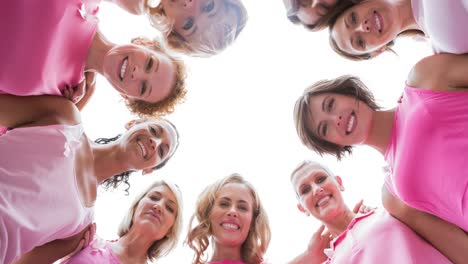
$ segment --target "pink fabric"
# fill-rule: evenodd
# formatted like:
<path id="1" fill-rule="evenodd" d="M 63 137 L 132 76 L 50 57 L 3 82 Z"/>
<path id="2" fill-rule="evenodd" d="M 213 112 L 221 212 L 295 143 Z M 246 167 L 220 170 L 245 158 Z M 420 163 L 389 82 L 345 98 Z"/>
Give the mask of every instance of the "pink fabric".
<path id="1" fill-rule="evenodd" d="M 73 257 L 67 261 L 63 262 L 63 264 L 122 264 L 118 258 L 112 250 L 111 247 L 111 242 L 102 240 L 100 239 L 96 239 L 87 247 Z"/>
<path id="2" fill-rule="evenodd" d="M 468 53 L 468 38 L 466 37 L 468 34 L 468 0 L 441 0 L 437 1 L 431 0 L 413 0 L 411 1 L 413 13 L 417 23 L 423 30 L 427 37 L 429 37 L 435 53 L 441 53 L 443 52 L 459 54 Z"/>
<path id="3" fill-rule="evenodd" d="M 100 0 L 15 0 L 13 1 L 0 1 L 0 34 L 3 38 L 0 42 L 0 94 L 11 94 L 23 96 L 32 95 L 61 95 L 60 91 L 65 85 L 76 86 L 84 77 L 83 73 L 87 54 L 97 27 L 97 20 L 95 16 Z"/>
<path id="4" fill-rule="evenodd" d="M 390 166 L 386 181 L 387 189 L 410 206 L 437 216 L 468 231 L 468 92 L 441 92 L 414 88 L 406 86 L 400 105 L 396 109 L 392 135 L 384 157 Z"/>
<path id="5" fill-rule="evenodd" d="M 55 125 L 49 126 L 18 128 L 7 131 L 5 135 L 0 137 L 0 257 L 0 263 L 7 264 L 12 263 L 13 260 L 37 246 L 55 240 L 69 237 L 77 233 L 90 224 L 93 218 L 93 208 L 87 208 L 82 205 L 77 188 L 74 175 L 75 151 L 81 145 L 80 140 L 83 135 L 83 128 L 81 124 L 74 126 Z"/>
<path id="6" fill-rule="evenodd" d="M 359 264 L 394 264 L 398 263 L 413 264 L 428 263 L 447 264 L 452 262 L 447 259 L 438 251 L 422 239 L 415 233 L 405 225 L 389 215 L 385 210 L 367 213 L 366 214 L 355 218 L 349 225 L 346 231 L 341 234 L 331 242 L 332 249 L 326 254 L 330 257 L 326 263 Z"/>

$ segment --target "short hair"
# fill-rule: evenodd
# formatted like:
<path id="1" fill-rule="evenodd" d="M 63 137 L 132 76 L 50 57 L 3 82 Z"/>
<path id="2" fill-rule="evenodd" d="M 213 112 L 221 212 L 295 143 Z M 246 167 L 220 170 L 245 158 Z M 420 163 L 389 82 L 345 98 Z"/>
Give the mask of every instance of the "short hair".
<path id="1" fill-rule="evenodd" d="M 173 50 L 190 56 L 203 57 L 208 57 L 219 53 L 233 43 L 244 28 L 248 19 L 247 11 L 246 9 L 240 0 L 220 0 L 224 4 L 224 8 L 230 12 L 234 12 L 237 19 L 237 24 L 235 28 L 227 29 L 224 35 L 224 38 L 219 41 L 213 41 L 212 39 L 206 38 L 202 39 L 202 45 L 192 45 L 192 43 L 188 42 L 179 34 L 173 30 L 172 25 L 166 16 L 162 2 L 154 8 L 150 7 L 147 8 L 147 14 L 152 25 L 157 29 L 162 32 L 165 37 L 166 44 Z M 211 27 L 210 32 L 219 30 L 221 25 L 218 23 L 214 23 Z M 225 27 L 220 30 L 225 30 Z"/>
<path id="2" fill-rule="evenodd" d="M 242 261 L 251 264 L 259 264 L 263 262 L 263 257 L 268 247 L 270 241 L 271 235 L 268 218 L 266 212 L 263 207 L 257 192 L 251 183 L 247 182 L 240 174 L 232 174 L 209 185 L 205 189 L 198 198 L 196 205 L 196 210 L 190 220 L 189 229 L 186 241 L 189 247 L 195 251 L 195 254 L 193 263 L 198 264 L 207 262 L 204 259 L 205 252 L 209 245 L 209 239 L 211 235 L 211 224 L 209 218 L 216 199 L 217 192 L 224 186 L 229 183 L 237 183 L 242 184 L 248 188 L 254 199 L 252 220 L 248 235 L 241 248 Z M 194 224 L 195 218 L 199 224 Z"/>
<path id="3" fill-rule="evenodd" d="M 310 160 L 304 160 L 296 166 L 296 167 L 292 172 L 290 176 L 290 179 L 291 183 L 292 183 L 294 176 L 300 171 L 306 167 L 311 166 L 317 166 L 324 170 L 327 174 L 329 176 L 335 178 L 336 176 L 328 167 L 319 162 Z M 299 199 L 300 197 L 296 190 L 294 188 L 294 193 L 296 194 L 296 198 Z"/>
<path id="4" fill-rule="evenodd" d="M 307 29 L 313 31 L 318 31 L 323 29 L 329 26 L 332 19 L 334 19 L 337 13 L 341 13 L 349 7 L 353 5 L 353 0 L 337 0 L 336 5 L 329 10 L 328 13 L 318 19 L 315 24 L 305 24 L 301 21 L 297 15 L 298 11 L 301 6 L 301 0 L 284 0 L 286 6 L 287 12 L 287 18 L 294 24 L 299 25 L 303 25 Z"/>
<path id="5" fill-rule="evenodd" d="M 100 185 L 106 189 L 114 189 L 118 187 L 122 183 L 126 183 L 124 184 L 128 187 L 124 190 L 127 194 L 130 187 L 129 180 L 130 175 L 134 172 L 134 170 L 130 170 L 113 176 L 105 180 Z M 165 166 L 168 161 L 173 155 L 177 149 L 179 144 L 179 135 L 178 131 L 176 127 L 173 123 L 166 119 L 162 118 L 159 118 L 156 120 L 167 123 L 175 132 L 176 136 L 176 140 L 174 143 L 174 147 L 172 152 L 168 154 L 167 158 L 165 159 L 154 167 L 153 168 L 155 171 Z M 101 144 L 108 144 L 119 139 L 122 135 L 120 134 L 112 138 L 99 138 L 95 140 L 96 143 Z M 152 121 L 152 119 L 139 119 L 135 121 L 138 124 L 146 122 Z"/>
<path id="6" fill-rule="evenodd" d="M 126 104 L 130 111 L 141 117 L 147 116 L 148 117 L 160 117 L 172 113 L 174 110 L 175 106 L 183 102 L 187 92 L 185 86 L 185 80 L 187 76 L 185 64 L 182 60 L 167 50 L 164 46 L 158 39 L 150 40 L 142 37 L 132 39 L 132 43 L 145 47 L 149 49 L 166 55 L 174 65 L 175 69 L 174 83 L 170 92 L 165 98 L 157 102 L 148 102 L 141 100 L 126 100 Z"/>
<path id="7" fill-rule="evenodd" d="M 182 218 L 183 204 L 181 191 L 178 186 L 168 181 L 158 180 L 149 186 L 138 195 L 136 197 L 131 204 L 129 209 L 119 225 L 118 232 L 119 237 L 126 235 L 133 226 L 133 218 L 137 207 L 139 203 L 146 195 L 152 189 L 158 186 L 165 186 L 170 189 L 176 198 L 177 208 L 177 212 L 174 223 L 166 235 L 161 239 L 154 242 L 147 252 L 147 257 L 149 261 L 153 261 L 171 252 L 176 246 L 178 242 L 182 227 Z"/>
<path id="8" fill-rule="evenodd" d="M 357 77 L 349 75 L 345 75 L 334 79 L 328 80 L 322 80 L 317 82 L 306 88 L 301 96 L 297 100 L 294 107 L 294 120 L 297 133 L 301 141 L 305 146 L 321 155 L 325 154 L 330 154 L 335 156 L 339 161 L 346 153 L 350 154 L 352 151 L 352 146 L 342 146 L 325 140 L 321 138 L 313 131 L 309 129 L 307 125 L 311 118 L 310 105 L 311 98 L 318 95 L 326 93 L 333 93 L 352 97 L 364 103 L 374 110 L 380 109 L 373 95 L 361 80 Z"/>

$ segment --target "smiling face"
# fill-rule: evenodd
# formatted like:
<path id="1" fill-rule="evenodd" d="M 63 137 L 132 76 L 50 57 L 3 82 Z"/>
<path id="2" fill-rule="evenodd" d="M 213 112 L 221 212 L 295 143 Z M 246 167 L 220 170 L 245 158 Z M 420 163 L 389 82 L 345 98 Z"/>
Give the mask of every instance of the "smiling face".
<path id="1" fill-rule="evenodd" d="M 330 12 L 331 9 L 337 4 L 338 0 L 297 0 L 298 8 L 296 14 L 296 16 L 300 23 L 304 25 L 314 25 L 323 17 Z"/>
<path id="2" fill-rule="evenodd" d="M 166 236 L 173 225 L 178 213 L 178 207 L 177 200 L 173 192 L 165 185 L 158 185 L 153 188 L 147 193 L 143 197 L 139 202 L 136 208 L 133 218 L 133 227 L 139 228 L 142 232 L 141 234 L 146 236 L 151 235 L 154 240 L 159 240 Z"/>
<path id="3" fill-rule="evenodd" d="M 139 170 L 144 169 L 150 170 L 154 167 L 162 163 L 170 157 L 175 150 L 177 143 L 177 133 L 173 127 L 167 122 L 163 120 L 153 120 L 136 124 L 134 123 L 129 123 L 131 127 L 121 139 L 120 143 L 123 150 L 122 152 L 125 157 L 121 158 L 133 169 Z"/>
<path id="4" fill-rule="evenodd" d="M 293 174 L 291 181 L 299 200 L 298 209 L 305 213 L 309 213 L 322 222 L 328 222 L 346 210 L 346 206 L 342 197 L 341 192 L 343 188 L 341 180 L 338 176 L 330 176 L 318 163 L 310 163 L 304 165 Z"/>
<path id="5" fill-rule="evenodd" d="M 163 54 L 158 52 L 152 51 L 143 47 L 135 45 L 123 45 L 112 48 L 105 56 L 103 66 L 103 74 L 121 95 L 129 100 L 141 100 L 147 102 L 153 103 L 161 101 L 169 95 L 174 85 L 175 77 L 175 67 L 170 58 Z"/>
<path id="6" fill-rule="evenodd" d="M 243 184 L 237 183 L 228 183 L 219 190 L 216 195 L 216 199 L 210 213 L 209 219 L 210 219 L 212 235 L 218 246 L 241 247 L 248 236 L 252 220 L 253 214 L 254 199 L 249 188 Z"/>
<path id="7" fill-rule="evenodd" d="M 401 31 L 397 9 L 386 1 L 374 0 L 368 0 L 360 3 L 348 9 L 339 16 L 330 33 L 332 38 L 339 49 L 348 54 L 353 55 L 360 55 L 369 54 L 373 57 L 384 51 L 388 43 L 394 40 Z"/>
<path id="8" fill-rule="evenodd" d="M 373 115 L 373 110 L 363 102 L 349 96 L 331 93 L 323 93 L 310 98 L 309 107 L 310 105 L 310 119 L 307 124 L 308 129 L 318 137 L 329 142 L 342 146 L 348 146 L 363 143 L 367 138 L 371 127 Z"/>
<path id="9" fill-rule="evenodd" d="M 226 38 L 232 37 L 233 32 L 237 32 L 238 22 L 237 13 L 233 7 L 228 8 L 224 0 L 162 0 L 163 9 L 167 18 L 173 26 L 172 30 L 176 32 L 184 41 L 190 43 L 190 46 L 198 47 L 204 45 L 213 46 L 209 43 L 214 42 L 214 46 L 224 46 L 220 43 L 226 42 Z"/>

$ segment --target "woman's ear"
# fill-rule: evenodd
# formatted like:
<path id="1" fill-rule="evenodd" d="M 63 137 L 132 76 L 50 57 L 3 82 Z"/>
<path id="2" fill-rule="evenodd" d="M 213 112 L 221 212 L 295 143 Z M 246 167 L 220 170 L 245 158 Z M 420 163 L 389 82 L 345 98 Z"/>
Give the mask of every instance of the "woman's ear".
<path id="1" fill-rule="evenodd" d="M 298 202 L 297 207 L 299 210 L 300 211 L 306 215 L 307 216 L 311 215 L 303 208 L 303 206 L 299 203 Z"/>
<path id="2" fill-rule="evenodd" d="M 340 191 L 344 191 L 345 190 L 341 177 L 337 176 L 335 176 L 335 179 L 339 186 Z"/>
<path id="3" fill-rule="evenodd" d="M 136 120 L 132 120 L 130 121 L 125 124 L 125 128 L 128 130 L 136 124 Z"/>
<path id="4" fill-rule="evenodd" d="M 146 175 L 151 173 L 155 170 L 152 168 L 148 168 L 150 169 L 146 169 L 142 170 L 142 175 Z"/>

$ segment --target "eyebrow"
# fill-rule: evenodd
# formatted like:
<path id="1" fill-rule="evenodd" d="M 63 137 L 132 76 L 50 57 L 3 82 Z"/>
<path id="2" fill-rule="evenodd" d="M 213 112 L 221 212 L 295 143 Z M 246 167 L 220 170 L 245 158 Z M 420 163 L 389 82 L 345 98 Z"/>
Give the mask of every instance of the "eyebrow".
<path id="1" fill-rule="evenodd" d="M 153 194 L 160 195 L 160 196 L 164 196 L 161 192 L 157 191 L 153 191 L 149 193 L 151 194 L 149 195 Z M 177 206 L 177 203 L 171 199 L 167 198 L 169 199 L 167 199 L 168 203 L 173 204 L 175 206 Z M 165 196 L 166 198 L 168 197 L 166 196 Z"/>
<path id="2" fill-rule="evenodd" d="M 231 202 L 233 202 L 231 201 L 233 200 L 228 197 L 222 197 L 219 199 L 223 200 L 227 200 Z M 250 204 L 246 201 L 241 199 L 241 200 L 236 201 L 239 203 L 241 203 Z"/>

